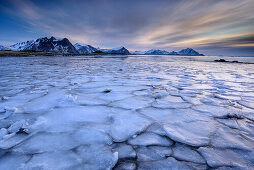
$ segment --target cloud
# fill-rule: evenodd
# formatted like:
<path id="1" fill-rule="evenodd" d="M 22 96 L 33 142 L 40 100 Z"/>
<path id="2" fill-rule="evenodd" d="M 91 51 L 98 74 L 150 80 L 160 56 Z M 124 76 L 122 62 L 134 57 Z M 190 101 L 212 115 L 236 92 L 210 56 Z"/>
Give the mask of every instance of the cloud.
<path id="1" fill-rule="evenodd" d="M 111 47 L 120 45 L 124 45 L 131 49 L 140 49 L 159 48 L 171 50 L 177 48 L 192 47 L 205 50 L 205 52 L 212 53 L 211 49 L 225 47 L 225 55 L 232 48 L 242 49 L 253 47 L 254 17 L 254 2 L 251 0 L 188 0 L 172 1 L 166 0 L 127 0 L 93 0 L 81 1 L 77 0 L 71 1 L 63 0 L 49 1 L 23 0 L 25 1 L 11 0 L 0 4 L 0 9 L 9 15 L 14 17 L 26 23 L 31 32 L 45 32 L 49 35 L 69 38 L 74 42 L 81 42 L 103 47 Z"/>

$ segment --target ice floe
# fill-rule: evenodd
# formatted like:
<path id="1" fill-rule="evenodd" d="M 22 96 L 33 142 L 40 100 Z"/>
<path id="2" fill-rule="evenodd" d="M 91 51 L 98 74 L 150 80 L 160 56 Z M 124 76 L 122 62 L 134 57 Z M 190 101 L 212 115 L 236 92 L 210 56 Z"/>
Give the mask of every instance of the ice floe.
<path id="1" fill-rule="evenodd" d="M 254 162 L 254 84 L 254 70 L 251 64 L 239 64 L 206 62 L 202 60 L 211 60 L 212 56 L 202 58 L 192 57 L 157 56 L 123 57 L 116 56 L 100 57 L 83 56 L 53 57 L 0 57 L 0 169 L 6 170 L 27 169 L 122 169 L 130 170 L 139 169 L 160 169 L 254 169 Z M 240 61 L 246 57 L 238 58 Z"/>

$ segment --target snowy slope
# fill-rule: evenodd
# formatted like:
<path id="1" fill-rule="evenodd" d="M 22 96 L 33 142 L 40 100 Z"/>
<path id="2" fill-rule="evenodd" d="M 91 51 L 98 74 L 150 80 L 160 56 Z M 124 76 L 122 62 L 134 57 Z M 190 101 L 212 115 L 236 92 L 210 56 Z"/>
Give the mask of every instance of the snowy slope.
<path id="1" fill-rule="evenodd" d="M 203 56 L 203 54 L 201 54 L 191 48 L 185 48 L 187 49 L 183 49 L 177 53 L 180 55 L 184 55 L 197 56 Z"/>
<path id="2" fill-rule="evenodd" d="M 90 54 L 98 50 L 94 47 L 90 45 L 78 43 L 77 42 L 74 46 L 77 51 L 81 54 Z"/>
<path id="3" fill-rule="evenodd" d="M 59 53 L 66 54 L 75 54 L 79 52 L 75 49 L 75 48 L 70 42 L 67 38 L 57 39 L 54 37 L 49 37 L 51 38 L 45 37 L 41 38 L 36 39 L 38 40 L 33 40 L 19 43 L 12 45 L 8 47 L 11 50 L 15 50 L 20 51 L 25 50 L 42 51 Z"/>
<path id="4" fill-rule="evenodd" d="M 98 49 L 98 51 L 100 51 L 104 53 L 117 54 L 130 54 L 130 53 L 125 47 L 121 46 L 119 47 L 118 47 L 110 49 Z"/>
<path id="5" fill-rule="evenodd" d="M 145 52 L 145 54 L 150 55 L 166 55 L 170 54 L 168 51 L 156 49 L 152 49 L 150 50 Z"/>
<path id="6" fill-rule="evenodd" d="M 6 47 L 11 50 L 18 51 L 24 50 L 34 43 L 35 43 L 35 40 L 30 40 L 32 41 L 29 41 L 17 43 L 13 45 Z"/>
<path id="7" fill-rule="evenodd" d="M 6 47 L 2 46 L 1 44 L 0 47 L 0 52 L 2 50 L 6 50 Z"/>
<path id="8" fill-rule="evenodd" d="M 131 54 L 141 55 L 145 54 L 146 51 L 130 51 Z"/>
<path id="9" fill-rule="evenodd" d="M 178 53 L 174 51 L 170 52 L 169 51 L 169 55 L 178 55 Z"/>
<path id="10" fill-rule="evenodd" d="M 181 51 L 177 52 L 174 51 L 170 52 L 169 52 L 165 50 L 153 49 L 146 51 L 137 51 L 131 52 L 131 54 L 135 54 L 140 55 L 138 54 L 154 55 L 184 55 L 197 56 L 201 56 L 204 54 L 201 54 L 194 50 L 190 48 L 186 48 L 188 49 L 182 49 Z"/>

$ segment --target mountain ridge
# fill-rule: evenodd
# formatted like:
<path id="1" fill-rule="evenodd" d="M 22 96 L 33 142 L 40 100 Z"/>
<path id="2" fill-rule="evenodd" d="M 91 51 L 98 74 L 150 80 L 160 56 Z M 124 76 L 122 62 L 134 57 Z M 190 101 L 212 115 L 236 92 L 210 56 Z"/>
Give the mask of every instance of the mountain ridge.
<path id="1" fill-rule="evenodd" d="M 195 56 L 203 56 L 205 55 L 201 54 L 193 49 L 191 48 L 185 48 L 187 49 L 183 49 L 178 52 L 172 51 L 171 52 L 164 50 L 157 49 L 153 49 L 146 51 L 137 51 L 131 52 L 131 54 L 140 55 L 144 55 L 142 54 L 149 55 L 180 55 Z"/>
<path id="2" fill-rule="evenodd" d="M 66 38 L 56 38 L 52 36 L 50 37 L 44 37 L 33 40 L 22 42 L 17 43 L 10 46 L 5 47 L 0 45 L 0 50 L 26 51 L 38 51 L 51 52 L 61 54 L 122 54 L 127 55 L 131 54 L 140 55 L 180 55 L 199 56 L 203 56 L 203 55 L 191 48 L 189 48 L 183 49 L 177 52 L 173 51 L 169 52 L 169 51 L 157 49 L 153 49 L 146 51 L 137 51 L 131 52 L 126 48 L 122 46 L 110 49 L 106 49 L 96 48 L 91 45 L 80 43 L 75 43 L 73 46 L 72 43 Z"/>

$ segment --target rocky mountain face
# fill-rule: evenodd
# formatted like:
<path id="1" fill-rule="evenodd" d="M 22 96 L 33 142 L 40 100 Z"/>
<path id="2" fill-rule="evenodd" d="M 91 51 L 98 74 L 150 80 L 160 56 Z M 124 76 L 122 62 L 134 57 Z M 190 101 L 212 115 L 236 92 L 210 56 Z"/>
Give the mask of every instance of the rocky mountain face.
<path id="1" fill-rule="evenodd" d="M 49 40 L 46 36 L 45 38 L 38 39 L 32 44 L 27 48 L 24 50 L 28 50 L 41 51 L 54 52 L 64 54 L 76 54 L 79 52 L 76 49 L 70 42 L 67 38 L 59 39 L 57 39 L 54 37 L 49 38 Z"/>
<path id="2" fill-rule="evenodd" d="M 77 54 L 78 52 L 76 49 L 70 42 L 67 38 L 59 39 L 54 38 L 56 37 L 47 38 L 49 37 L 43 37 L 45 38 L 40 38 L 36 40 L 33 40 L 25 42 L 18 43 L 8 47 L 7 48 L 11 50 L 23 51 L 25 50 L 40 51 L 53 52 L 63 54 Z"/>
<path id="3" fill-rule="evenodd" d="M 114 48 L 110 49 L 104 49 L 96 48 L 90 45 L 78 43 L 77 42 L 74 46 L 79 53 L 82 54 L 94 54 L 92 53 L 101 54 L 130 54 L 130 53 L 126 48 L 121 46 L 121 47 Z"/>

